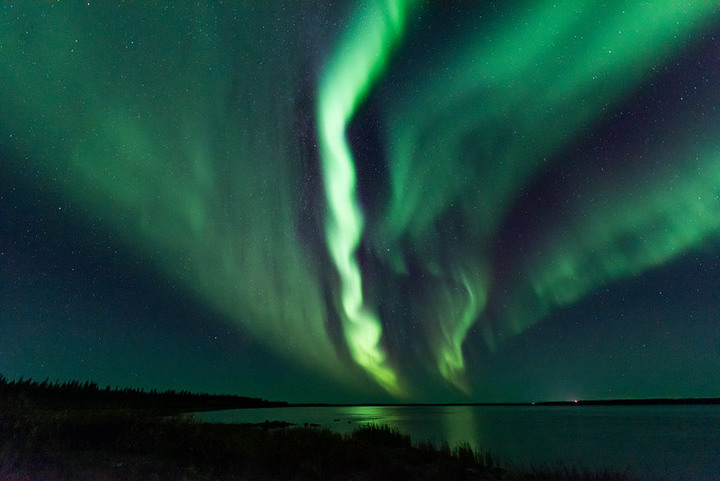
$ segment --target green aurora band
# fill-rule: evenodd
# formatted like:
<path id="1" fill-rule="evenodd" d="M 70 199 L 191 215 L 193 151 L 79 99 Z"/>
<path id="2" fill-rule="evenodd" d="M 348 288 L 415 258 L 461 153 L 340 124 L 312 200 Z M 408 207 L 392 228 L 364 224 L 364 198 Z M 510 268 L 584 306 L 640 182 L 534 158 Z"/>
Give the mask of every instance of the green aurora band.
<path id="1" fill-rule="evenodd" d="M 303 247 L 298 225 L 313 222 L 295 211 L 301 201 L 304 149 L 287 120 L 295 115 L 296 76 L 308 48 L 286 49 L 285 44 L 299 44 L 298 18 L 276 15 L 277 5 L 264 2 L 239 2 L 220 6 L 213 3 L 175 2 L 173 6 L 70 4 L 13 4 L 5 9 L 7 24 L 0 33 L 0 45 L 17 45 L 17 49 L 3 48 L 0 54 L 3 82 L 2 126 L 13 134 L 19 159 L 32 158 L 33 165 L 8 165 L 17 172 L 40 171 L 43 190 L 67 199 L 93 223 L 114 232 L 120 242 L 138 251 L 148 264 L 176 279 L 179 285 L 281 355 L 350 385 L 358 383 L 354 371 L 346 368 L 326 330 L 327 311 L 320 267 Z"/>
<path id="2" fill-rule="evenodd" d="M 562 154 L 691 45 L 693 35 L 717 20 L 717 2 L 667 0 L 660 9 L 651 3 L 620 0 L 526 1 L 487 23 L 459 27 L 420 58 L 411 53 L 424 47 L 413 43 L 436 6 L 412 0 L 359 2 L 351 14 L 321 2 L 303 8 L 296 2 L 173 2 L 172 6 L 10 2 L 3 5 L 0 35 L 0 126 L 5 149 L 13 152 L 2 172 L 32 184 L 51 200 L 72 204 L 94 228 L 106 230 L 152 268 L 273 352 L 356 392 L 409 398 L 424 390 L 426 380 L 472 393 L 478 371 L 466 359 L 468 349 L 497 351 L 510 336 L 521 334 L 560 307 L 574 304 L 604 286 L 659 266 L 720 237 L 720 119 L 684 113 L 651 138 L 657 144 L 643 153 L 645 162 L 657 165 L 650 180 L 630 165 L 591 179 L 579 196 L 566 186 L 571 204 L 549 215 L 527 251 L 496 243 L 521 194 Z M 378 102 L 388 196 L 374 209 L 363 211 L 357 190 L 357 168 L 345 132 L 368 98 Z M 492 252 L 507 249 L 511 274 L 497 272 Z M 380 267 L 363 271 L 357 253 L 363 244 Z M 398 299 L 382 299 L 384 285 L 409 285 Z M 317 126 L 317 139 L 297 132 L 298 117 Z M 301 107 L 309 96 L 303 88 L 317 93 L 316 105 Z M 393 302 L 405 309 L 405 317 L 391 318 Z M 314 179 L 313 163 L 319 163 L 322 179 Z M 324 30 L 336 20 L 338 32 Z M 392 81 L 404 78 L 401 90 Z"/>
<path id="3" fill-rule="evenodd" d="M 686 33 L 698 29 L 717 7 L 711 2 L 668 1 L 659 9 L 648 3 L 575 1 L 561 3 L 549 2 L 528 2 L 512 20 L 495 22 L 492 30 L 481 35 L 474 30 L 461 42 L 454 42 L 452 54 L 439 55 L 431 69 L 435 75 L 420 76 L 418 83 L 407 90 L 412 96 L 391 96 L 388 125 L 392 198 L 377 243 L 396 255 L 387 261 L 400 273 L 406 270 L 403 257 L 409 244 L 439 285 L 450 281 L 450 289 L 434 288 L 438 292 L 466 287 L 470 299 L 451 295 L 447 304 L 470 302 L 434 314 L 442 321 L 426 324 L 439 371 L 451 384 L 462 385 L 462 345 L 471 325 L 482 317 L 468 315 L 468 310 L 478 310 L 475 299 L 485 299 L 490 288 L 488 252 L 494 235 L 516 196 L 544 163 L 652 74 L 653 67 L 666 61 L 684 45 Z M 573 273 L 594 277 L 592 282 L 573 277 L 576 291 L 566 299 L 576 300 L 592 289 L 619 277 L 623 273 L 599 269 L 601 280 L 591 263 Z M 513 314 L 508 319 L 515 333 L 522 332 L 539 315 L 557 304 L 542 296 L 544 308 L 537 313 Z M 446 213 L 453 204 L 461 213 L 469 242 L 453 243 L 455 225 L 447 223 Z M 625 275 L 634 274 L 650 265 L 640 259 L 626 258 Z M 493 349 L 497 340 L 490 321 L 483 318 L 482 332 L 488 345 Z M 554 290 L 553 279 L 565 284 L 569 279 L 551 272 L 543 278 L 541 291 Z M 711 223 L 682 245 L 686 248 L 695 245 L 717 226 Z M 636 227 L 647 227 L 654 217 L 653 210 L 638 210 L 636 215 L 650 216 Z M 593 19 L 601 19 L 602 28 L 587 30 Z M 416 314 L 420 317 L 429 307 L 418 302 Z M 454 258 L 446 260 L 448 245 L 453 245 Z M 593 247 L 581 242 L 579 249 Z"/>
<path id="4" fill-rule="evenodd" d="M 517 291 L 510 296 L 514 301 L 504 313 L 503 323 L 513 334 L 522 332 L 540 319 L 552 308 L 573 303 L 589 292 L 618 279 L 635 275 L 669 261 L 688 250 L 718 236 L 720 232 L 720 145 L 716 142 L 720 135 L 720 127 L 706 131 L 697 145 L 683 145 L 684 141 L 668 132 L 665 138 L 676 148 L 669 151 L 654 151 L 649 154 L 667 166 L 652 183 L 637 191 L 643 180 L 635 178 L 633 183 L 621 178 L 586 193 L 575 206 L 566 227 L 567 235 L 540 242 L 542 254 L 526 260 L 525 277 L 514 285 Z M 594 199 L 608 199 L 603 208 L 596 208 Z M 702 125 L 694 125 L 695 131 L 700 131 Z M 668 162 L 671 157 L 682 161 Z"/>
<path id="5" fill-rule="evenodd" d="M 379 0 L 365 3 L 358 12 L 325 70 L 320 86 L 318 110 L 319 135 L 326 195 L 328 207 L 327 234 L 328 249 L 340 275 L 343 324 L 346 341 L 353 359 L 361 366 L 384 388 L 394 394 L 401 394 L 396 375 L 387 363 L 387 357 L 380 345 L 382 327 L 375 314 L 364 305 L 360 268 L 355 258 L 356 250 L 362 236 L 363 218 L 356 197 L 356 181 L 352 156 L 344 132 L 357 107 L 386 64 L 390 53 L 402 34 L 406 15 L 412 1 Z"/>

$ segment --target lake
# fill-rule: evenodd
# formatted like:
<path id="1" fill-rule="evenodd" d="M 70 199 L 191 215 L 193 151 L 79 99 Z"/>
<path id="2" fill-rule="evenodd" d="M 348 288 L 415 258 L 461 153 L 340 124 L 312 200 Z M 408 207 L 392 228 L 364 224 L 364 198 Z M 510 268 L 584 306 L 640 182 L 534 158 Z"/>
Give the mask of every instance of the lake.
<path id="1" fill-rule="evenodd" d="M 257 423 L 265 421 L 285 421 L 298 424 L 313 423 L 340 433 L 351 432 L 358 424 L 371 423 L 395 426 L 402 432 L 410 435 L 413 442 L 428 441 L 439 443 L 444 440 L 453 446 L 463 442 L 492 453 L 498 460 L 523 465 L 576 465 L 594 469 L 610 468 L 646 479 L 697 480 L 720 480 L 720 406 L 685 406 L 350 406 L 243 409 L 198 413 L 197 418 L 210 422 L 239 423 Z"/>

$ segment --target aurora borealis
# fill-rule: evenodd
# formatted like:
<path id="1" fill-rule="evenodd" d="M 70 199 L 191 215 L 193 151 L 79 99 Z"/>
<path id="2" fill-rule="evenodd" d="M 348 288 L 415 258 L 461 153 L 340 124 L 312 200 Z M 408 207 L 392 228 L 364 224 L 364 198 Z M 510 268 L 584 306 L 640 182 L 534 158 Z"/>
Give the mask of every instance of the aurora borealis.
<path id="1" fill-rule="evenodd" d="M 575 398 L 720 396 L 720 77 L 720 16 L 715 1 L 653 3 L 621 1 L 436 2 L 376 0 L 353 3 L 302 2 L 44 3 L 6 3 L 1 6 L 0 57 L 0 373 L 10 377 L 90 379 L 102 384 L 231 392 L 292 401 L 521 401 Z"/>

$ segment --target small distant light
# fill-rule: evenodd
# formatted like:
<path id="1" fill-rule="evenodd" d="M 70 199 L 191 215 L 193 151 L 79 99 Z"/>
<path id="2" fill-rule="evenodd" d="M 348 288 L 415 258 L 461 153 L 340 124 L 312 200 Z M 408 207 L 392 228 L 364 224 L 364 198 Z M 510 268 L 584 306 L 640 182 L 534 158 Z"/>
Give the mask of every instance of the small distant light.
<path id="1" fill-rule="evenodd" d="M 574 400 L 574 403 L 578 403 L 578 400 Z"/>

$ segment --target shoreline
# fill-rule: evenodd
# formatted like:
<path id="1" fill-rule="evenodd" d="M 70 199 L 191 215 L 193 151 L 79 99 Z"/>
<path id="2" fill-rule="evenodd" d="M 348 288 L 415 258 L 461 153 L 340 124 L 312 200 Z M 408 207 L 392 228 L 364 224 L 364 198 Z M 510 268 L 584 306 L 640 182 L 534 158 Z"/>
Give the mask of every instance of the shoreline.
<path id="1" fill-rule="evenodd" d="M 0 431 L 6 434 L 0 444 L 0 478 L 13 481 L 24 479 L 42 480 L 75 479 L 101 480 L 187 479 L 200 480 L 223 479 L 230 481 L 250 479 L 286 480 L 317 479 L 353 479 L 359 481 L 377 479 L 415 480 L 452 479 L 473 481 L 526 480 L 578 480 L 615 481 L 636 479 L 623 473 L 589 471 L 580 467 L 515 467 L 511 462 L 502 465 L 490 454 L 464 443 L 452 447 L 446 443 L 412 442 L 409 436 L 387 426 L 359 425 L 349 434 L 341 435 L 323 427 L 293 425 L 283 422 L 269 422 L 240 425 L 202 422 L 187 415 L 150 413 L 144 410 L 84 410 L 36 409 L 26 406 L 21 409 L 0 409 Z"/>

